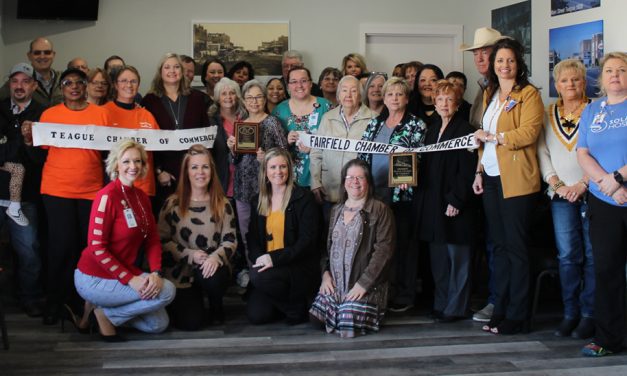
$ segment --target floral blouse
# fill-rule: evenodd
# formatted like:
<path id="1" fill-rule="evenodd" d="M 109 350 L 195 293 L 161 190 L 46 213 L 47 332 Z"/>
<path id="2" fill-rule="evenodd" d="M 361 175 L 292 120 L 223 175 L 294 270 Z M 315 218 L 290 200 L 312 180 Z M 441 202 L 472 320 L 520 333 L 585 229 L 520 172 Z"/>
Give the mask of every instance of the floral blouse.
<path id="1" fill-rule="evenodd" d="M 331 103 L 327 100 L 320 97 L 316 97 L 316 102 L 311 113 L 301 116 L 297 116 L 291 112 L 289 105 L 289 100 L 282 101 L 274 110 L 272 114 L 280 119 L 284 129 L 286 132 L 295 131 L 303 131 L 310 134 L 316 133 L 322 119 L 323 115 L 331 109 Z M 309 154 L 298 151 L 298 146 L 295 144 L 289 147 L 294 163 L 294 170 L 296 181 L 299 186 L 310 187 Z"/>
<path id="2" fill-rule="evenodd" d="M 426 125 L 424 121 L 406 111 L 400 123 L 395 127 L 389 140 L 389 144 L 397 145 L 405 147 L 412 148 L 424 146 L 424 140 L 426 132 Z M 380 131 L 385 124 L 388 116 L 387 111 L 383 111 L 385 112 L 370 121 L 361 140 L 373 141 L 377 136 Z M 392 195 L 392 202 L 407 201 L 412 201 L 413 191 L 411 187 L 403 191 L 398 187 L 394 187 Z M 360 153 L 358 157 L 372 165 L 372 154 Z M 420 154 L 417 155 L 420 159 Z"/>
<path id="3" fill-rule="evenodd" d="M 256 154 L 237 154 L 235 160 L 234 196 L 236 200 L 247 203 L 251 202 L 253 197 L 259 194 L 259 185 L 258 181 L 259 165 Z M 260 147 L 265 151 L 277 147 L 286 149 L 288 145 L 285 133 L 279 120 L 274 116 L 270 115 L 260 122 Z"/>

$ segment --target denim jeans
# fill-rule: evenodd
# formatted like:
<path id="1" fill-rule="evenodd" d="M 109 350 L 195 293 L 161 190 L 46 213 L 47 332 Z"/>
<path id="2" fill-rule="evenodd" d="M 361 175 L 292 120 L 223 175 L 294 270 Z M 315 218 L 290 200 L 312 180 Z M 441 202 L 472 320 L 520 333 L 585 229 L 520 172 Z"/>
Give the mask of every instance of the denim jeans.
<path id="1" fill-rule="evenodd" d="M 564 306 L 564 317 L 568 319 L 583 317 L 593 317 L 594 311 L 594 300 L 595 282 L 592 249 L 589 234 L 589 223 L 586 213 L 588 207 L 587 203 L 581 202 L 571 203 L 556 196 L 551 202 L 551 208 L 553 217 L 556 246 L 558 250 L 559 272 L 562 291 L 562 298 Z"/>
<path id="2" fill-rule="evenodd" d="M 176 289 L 170 281 L 163 279 L 163 286 L 157 298 L 142 300 L 139 294 L 129 285 L 125 285 L 114 279 L 106 279 L 85 274 L 76 268 L 74 275 L 75 285 L 78 293 L 87 301 L 103 309 L 104 313 L 114 326 L 129 325 L 141 331 L 149 333 L 160 333 L 167 329 L 169 322 L 169 318 L 165 308 L 175 297 Z"/>
<path id="3" fill-rule="evenodd" d="M 34 303 L 43 298 L 43 290 L 40 279 L 41 275 L 42 264 L 38 239 L 37 228 L 38 219 L 36 205 L 28 202 L 22 202 L 22 211 L 29 221 L 29 226 L 20 226 L 12 220 L 8 218 L 4 208 L 0 208 L 0 230 L 6 224 L 8 227 L 12 246 L 17 256 L 17 273 L 19 285 L 18 295 L 22 304 L 28 304 Z"/>

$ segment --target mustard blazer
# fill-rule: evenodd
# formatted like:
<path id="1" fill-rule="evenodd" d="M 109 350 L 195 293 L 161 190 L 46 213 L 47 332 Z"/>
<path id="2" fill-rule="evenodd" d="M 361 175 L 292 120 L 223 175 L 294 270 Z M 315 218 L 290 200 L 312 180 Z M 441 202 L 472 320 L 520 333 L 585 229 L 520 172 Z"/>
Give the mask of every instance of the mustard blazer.
<path id="1" fill-rule="evenodd" d="M 517 102 L 513 108 L 506 112 L 505 108 L 500 114 L 497 125 L 497 133 L 504 133 L 505 144 L 497 146 L 496 151 L 504 198 L 509 198 L 539 192 L 541 176 L 536 153 L 538 137 L 543 128 L 544 106 L 538 89 L 530 84 L 520 90 L 513 90 L 509 97 Z M 484 113 L 491 98 L 487 98 L 487 94 L 485 90 L 483 95 Z M 483 153 L 483 143 L 479 151 L 479 160 Z"/>

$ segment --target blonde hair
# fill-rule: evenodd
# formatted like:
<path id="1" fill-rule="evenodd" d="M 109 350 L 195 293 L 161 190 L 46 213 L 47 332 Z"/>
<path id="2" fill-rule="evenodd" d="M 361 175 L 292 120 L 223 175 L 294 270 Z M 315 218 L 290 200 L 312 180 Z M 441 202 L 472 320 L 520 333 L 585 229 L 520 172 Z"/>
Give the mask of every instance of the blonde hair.
<path id="1" fill-rule="evenodd" d="M 289 202 L 294 185 L 294 180 L 293 163 L 290 155 L 287 150 L 280 148 L 272 148 L 265 153 L 264 160 L 260 167 L 259 178 L 259 192 L 257 209 L 260 215 L 267 216 L 271 213 L 272 207 L 272 188 L 267 176 L 267 165 L 269 160 L 276 157 L 282 157 L 286 160 L 288 172 L 288 176 L 286 182 L 287 188 L 283 197 L 281 208 L 282 211 L 285 211 Z"/>
<path id="2" fill-rule="evenodd" d="M 178 93 L 184 95 L 189 95 L 191 91 L 189 82 L 183 73 L 183 67 L 182 62 L 179 55 L 174 53 L 166 53 L 160 60 L 155 74 L 152 82 L 150 92 L 158 96 L 158 97 L 162 97 L 165 93 L 165 89 L 162 76 L 162 69 L 164 64 L 166 60 L 171 58 L 175 58 L 180 67 L 181 79 L 179 82 Z"/>
<path id="3" fill-rule="evenodd" d="M 350 53 L 343 58 L 342 63 L 341 69 L 342 75 L 346 75 L 346 68 L 349 61 L 353 61 L 355 63 L 360 67 L 361 71 L 360 73 L 364 73 L 368 71 L 367 70 L 365 59 L 363 56 L 357 53 Z"/>
<path id="4" fill-rule="evenodd" d="M 623 63 L 627 64 L 627 53 L 618 51 L 613 52 L 609 52 L 601 59 L 600 66 L 600 73 L 598 78 L 599 96 L 606 96 L 607 94 L 602 82 L 603 72 L 605 64 L 611 59 L 619 59 L 623 61 Z"/>
<path id="5" fill-rule="evenodd" d="M 384 84 L 382 88 L 382 94 L 385 98 L 386 92 L 393 86 L 399 86 L 404 94 L 405 94 L 408 98 L 410 93 L 410 89 L 408 84 L 404 78 L 396 77 L 390 77 Z"/>
<path id="6" fill-rule="evenodd" d="M 557 83 L 561 74 L 568 69 L 573 70 L 581 76 L 585 81 L 586 75 L 586 69 L 582 62 L 577 59 L 567 59 L 560 62 L 554 66 L 553 73 L 553 78 L 555 83 Z"/>
<path id="7" fill-rule="evenodd" d="M 147 159 L 148 161 L 147 153 L 143 145 L 131 139 L 123 139 L 115 144 L 112 148 L 106 160 L 106 171 L 111 180 L 115 180 L 119 173 L 117 169 L 117 165 L 119 160 L 126 151 L 130 149 L 135 149 L 139 151 L 142 164 L 142 168 L 137 178 L 142 178 L 146 176 L 148 168 Z"/>

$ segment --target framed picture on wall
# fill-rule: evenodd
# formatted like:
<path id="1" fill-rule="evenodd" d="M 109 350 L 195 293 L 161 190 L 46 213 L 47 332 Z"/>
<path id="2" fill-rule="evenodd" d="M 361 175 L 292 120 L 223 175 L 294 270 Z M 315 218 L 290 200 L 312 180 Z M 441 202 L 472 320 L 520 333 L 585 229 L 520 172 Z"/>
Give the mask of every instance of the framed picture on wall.
<path id="1" fill-rule="evenodd" d="M 532 71 L 531 60 L 531 0 L 521 2 L 492 10 L 491 17 L 491 27 L 497 30 L 503 35 L 511 37 L 519 41 L 525 47 L 525 61 L 528 67 L 530 76 Z"/>
<path id="2" fill-rule="evenodd" d="M 245 61 L 251 64 L 254 69 L 255 76 L 266 76 L 281 75 L 281 58 L 283 53 L 289 49 L 289 35 L 290 27 L 289 22 L 230 22 L 208 21 L 192 21 L 192 56 L 196 63 L 196 81 L 200 82 L 199 75 L 204 62 L 213 58 L 219 59 L 225 63 L 227 71 L 237 62 Z"/>
<path id="3" fill-rule="evenodd" d="M 564 14 L 571 13 L 594 8 L 600 7 L 601 0 L 551 0 L 551 16 L 556 16 Z"/>
<path id="4" fill-rule="evenodd" d="M 557 92 L 555 88 L 553 76 L 553 69 L 556 64 L 565 59 L 579 59 L 586 67 L 586 95 L 591 98 L 597 97 L 597 89 L 596 85 L 599 74 L 599 62 L 604 53 L 603 30 L 603 21 L 600 20 L 591 22 L 550 29 L 549 34 L 549 95 L 552 97 L 557 97 Z"/>

